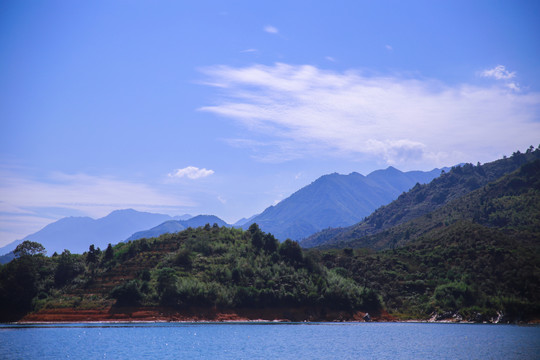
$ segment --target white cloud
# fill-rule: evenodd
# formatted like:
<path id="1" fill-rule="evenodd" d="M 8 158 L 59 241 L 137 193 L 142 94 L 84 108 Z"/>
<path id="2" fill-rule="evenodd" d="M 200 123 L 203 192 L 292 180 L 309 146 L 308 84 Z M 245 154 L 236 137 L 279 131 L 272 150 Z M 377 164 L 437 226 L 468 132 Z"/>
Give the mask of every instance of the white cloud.
<path id="1" fill-rule="evenodd" d="M 507 88 L 508 88 L 514 91 L 521 91 L 521 89 L 519 85 L 520 84 L 518 84 L 514 82 L 510 82 L 505 84 Z"/>
<path id="2" fill-rule="evenodd" d="M 393 47 L 390 45 L 385 45 L 385 48 L 389 51 L 393 51 Z"/>
<path id="3" fill-rule="evenodd" d="M 310 65 L 299 66 L 278 63 L 272 66 L 256 65 L 240 68 L 217 66 L 205 69 L 204 73 L 209 77 L 208 85 L 219 87 L 224 97 L 215 106 L 203 106 L 200 110 L 214 113 L 237 121 L 251 131 L 248 139 L 233 139 L 232 143 L 249 147 L 260 158 L 275 157 L 277 146 L 284 155 L 283 160 L 305 156 L 347 155 L 354 157 L 368 157 L 397 165 L 404 169 L 455 164 L 464 161 L 488 161 L 536 143 L 540 132 L 540 93 L 513 93 L 505 86 L 485 87 L 467 84 L 450 86 L 435 80 L 406 78 L 398 76 L 368 76 L 355 71 L 338 72 L 322 70 Z M 496 74 L 511 76 L 503 69 Z"/>
<path id="4" fill-rule="evenodd" d="M 484 77 L 492 77 L 498 80 L 506 80 L 514 78 L 517 74 L 514 72 L 509 72 L 503 65 L 499 65 L 492 69 L 485 70 L 480 74 Z"/>
<path id="5" fill-rule="evenodd" d="M 188 167 L 182 169 L 178 169 L 174 172 L 167 175 L 171 178 L 181 178 L 186 177 L 190 179 L 197 179 L 206 177 L 215 173 L 214 172 L 213 170 L 208 170 L 204 168 L 200 169 L 196 167 L 192 166 L 188 166 Z"/>
<path id="6" fill-rule="evenodd" d="M 273 26 L 269 25 L 265 26 L 263 30 L 268 33 L 273 34 L 277 34 L 279 32 L 277 28 Z"/>

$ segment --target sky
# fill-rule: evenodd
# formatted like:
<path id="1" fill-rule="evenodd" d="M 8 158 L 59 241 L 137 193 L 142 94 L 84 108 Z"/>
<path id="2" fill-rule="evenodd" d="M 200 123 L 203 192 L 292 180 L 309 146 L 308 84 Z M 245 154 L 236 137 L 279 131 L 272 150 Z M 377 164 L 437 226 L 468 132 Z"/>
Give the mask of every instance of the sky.
<path id="1" fill-rule="evenodd" d="M 65 216 L 103 217 L 115 209 L 129 208 L 172 215 L 213 214 L 230 223 L 263 211 L 326 173 L 364 173 L 393 166 L 403 171 L 426 170 L 468 162 L 489 162 L 540 143 L 540 1 L 442 1 L 203 1 L 54 1 L 0 1 L 0 247 L 32 233 Z"/>

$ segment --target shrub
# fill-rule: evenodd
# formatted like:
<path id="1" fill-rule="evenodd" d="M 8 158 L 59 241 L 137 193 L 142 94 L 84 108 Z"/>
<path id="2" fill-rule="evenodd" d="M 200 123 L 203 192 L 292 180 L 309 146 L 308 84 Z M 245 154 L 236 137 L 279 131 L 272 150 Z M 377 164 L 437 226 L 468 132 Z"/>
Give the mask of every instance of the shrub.
<path id="1" fill-rule="evenodd" d="M 117 300 L 115 305 L 122 306 L 134 306 L 139 305 L 141 300 L 143 299 L 143 295 L 140 290 L 139 283 L 135 280 L 131 280 L 121 284 L 117 286 L 111 291 L 110 296 Z"/>

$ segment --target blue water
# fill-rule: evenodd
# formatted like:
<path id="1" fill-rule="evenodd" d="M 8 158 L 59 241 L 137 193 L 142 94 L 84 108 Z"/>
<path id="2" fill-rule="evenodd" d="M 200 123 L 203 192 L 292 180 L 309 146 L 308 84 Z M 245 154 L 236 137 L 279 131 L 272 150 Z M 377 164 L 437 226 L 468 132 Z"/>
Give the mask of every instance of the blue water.
<path id="1" fill-rule="evenodd" d="M 248 323 L 156 323 L 122 324 L 93 323 L 89 324 L 24 325 L 0 325 L 0 358 L 5 359 L 213 359 L 540 359 L 540 326 L 405 323 Z"/>

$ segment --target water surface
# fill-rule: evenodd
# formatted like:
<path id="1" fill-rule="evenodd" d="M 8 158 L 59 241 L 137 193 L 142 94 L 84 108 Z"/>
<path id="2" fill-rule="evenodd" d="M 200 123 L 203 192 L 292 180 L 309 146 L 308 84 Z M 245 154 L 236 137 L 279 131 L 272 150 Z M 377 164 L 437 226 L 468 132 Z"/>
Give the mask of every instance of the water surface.
<path id="1" fill-rule="evenodd" d="M 135 323 L 90 323 L 92 324 L 0 325 L 0 358 L 9 359 L 140 359 L 144 358 L 167 359 L 287 359 L 291 358 L 302 359 L 540 359 L 540 326 L 412 323 Z"/>

